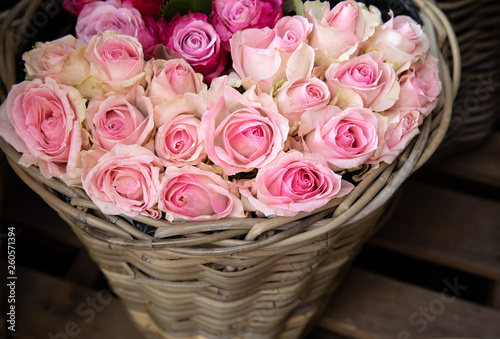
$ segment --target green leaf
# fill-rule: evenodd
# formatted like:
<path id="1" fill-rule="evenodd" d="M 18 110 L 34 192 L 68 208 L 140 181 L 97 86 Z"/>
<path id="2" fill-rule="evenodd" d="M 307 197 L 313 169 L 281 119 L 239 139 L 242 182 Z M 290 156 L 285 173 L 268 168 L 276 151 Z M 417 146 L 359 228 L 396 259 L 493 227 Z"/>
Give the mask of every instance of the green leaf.
<path id="1" fill-rule="evenodd" d="M 196 12 L 205 14 L 208 16 L 211 11 L 211 1 L 207 0 L 167 0 L 162 10 L 162 17 L 169 21 L 177 14 L 184 15 L 189 13 L 189 11 L 196 13 Z"/>
<path id="2" fill-rule="evenodd" d="M 303 1 L 301 0 L 283 0 L 282 10 L 284 15 L 290 15 L 295 14 L 300 15 L 305 17 L 305 13 Z"/>

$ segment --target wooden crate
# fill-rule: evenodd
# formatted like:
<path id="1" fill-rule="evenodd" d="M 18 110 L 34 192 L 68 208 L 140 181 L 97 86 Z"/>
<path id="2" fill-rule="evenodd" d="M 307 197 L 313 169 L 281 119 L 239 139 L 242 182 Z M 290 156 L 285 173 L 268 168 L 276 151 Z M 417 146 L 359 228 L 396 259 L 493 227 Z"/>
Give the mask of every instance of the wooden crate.
<path id="1" fill-rule="evenodd" d="M 453 337 L 500 338 L 500 179 L 500 131 L 496 131 L 486 144 L 467 153 L 459 154 L 424 168 L 414 175 L 404 186 L 399 203 L 393 215 L 379 232 L 365 246 L 309 338 L 313 339 L 332 338 L 449 338 Z M 120 301 L 115 298 L 102 275 L 78 240 L 66 224 L 9 170 L 5 169 L 4 189 L 12 199 L 2 199 L 2 235 L 8 227 L 16 227 L 16 332 L 7 331 L 5 319 L 0 324 L 0 338 L 38 339 L 45 338 L 138 339 L 143 338 L 132 326 Z M 2 318 L 6 313 L 5 292 L 2 296 Z M 2 262 L 5 263 L 6 251 L 2 249 Z M 38 221 L 35 225 L 31 221 L 34 214 Z"/>

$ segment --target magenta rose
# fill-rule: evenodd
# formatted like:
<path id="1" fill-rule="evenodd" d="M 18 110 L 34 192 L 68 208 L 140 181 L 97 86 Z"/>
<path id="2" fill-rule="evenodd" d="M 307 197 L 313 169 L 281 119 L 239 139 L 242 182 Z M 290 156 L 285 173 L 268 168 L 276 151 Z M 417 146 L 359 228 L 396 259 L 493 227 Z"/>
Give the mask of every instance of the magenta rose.
<path id="1" fill-rule="evenodd" d="M 255 168 L 259 168 L 269 163 L 282 151 L 288 134 L 289 128 L 287 119 L 280 115 L 271 97 L 264 93 L 259 97 L 250 91 L 242 95 L 237 90 L 226 85 L 226 78 L 216 78 L 207 94 L 207 110 L 202 117 L 201 128 L 206 144 L 206 151 L 210 159 L 217 165 L 221 166 L 226 174 L 231 175 L 241 172 L 250 171 Z"/>
<path id="2" fill-rule="evenodd" d="M 169 60 L 155 60 L 147 65 L 145 71 L 148 84 L 146 93 L 154 105 L 167 101 L 182 98 L 185 93 L 192 93 L 201 94 L 207 91 L 207 87 L 203 82 L 203 78 L 201 74 L 195 73 L 192 67 L 183 59 L 173 59 Z"/>
<path id="3" fill-rule="evenodd" d="M 374 111 L 383 111 L 393 106 L 398 99 L 400 88 L 397 76 L 392 66 L 383 61 L 383 54 L 378 52 L 372 52 L 356 57 L 348 61 L 339 63 L 332 63 L 325 73 L 326 82 L 331 92 L 335 105 L 343 108 L 351 106 L 370 108 Z"/>
<path id="4" fill-rule="evenodd" d="M 123 214 L 132 217 L 143 215 L 155 218 L 159 218 L 162 214 L 156 208 L 158 192 L 157 190 L 160 184 L 160 176 L 163 171 L 163 167 L 157 157 L 149 150 L 138 145 L 131 145 L 117 144 L 111 151 L 106 152 L 101 149 L 97 149 L 85 152 L 82 157 L 84 169 L 82 180 L 83 188 L 91 199 L 103 213 L 111 215 Z"/>
<path id="5" fill-rule="evenodd" d="M 86 118 L 86 126 L 91 134 L 94 145 L 109 151 L 118 143 L 129 144 L 137 144 L 145 147 L 151 139 L 154 131 L 153 112 L 153 106 L 148 98 L 144 96 L 144 88 L 137 86 L 125 96 L 118 94 L 109 94 L 108 96 L 92 98 L 89 103 Z"/>
<path id="6" fill-rule="evenodd" d="M 364 4 L 351 0 L 339 2 L 331 11 L 329 2 L 309 1 L 305 3 L 305 9 L 308 20 L 313 24 L 313 28 L 311 36 L 309 40 L 310 44 L 316 51 L 316 58 L 319 63 L 324 63 L 328 64 L 333 61 L 340 61 L 347 60 L 349 57 L 357 52 L 360 43 L 365 42 L 374 32 L 376 27 L 382 23 L 380 13 L 374 6 L 367 10 Z"/>
<path id="7" fill-rule="evenodd" d="M 236 31 L 248 28 L 254 28 L 273 27 L 282 14 L 281 5 L 282 7 L 282 0 L 273 0 L 269 1 L 257 0 L 245 0 L 241 1 L 229 0 L 214 0 L 212 3 L 212 12 L 210 16 L 210 23 L 214 26 L 222 41 L 222 45 L 226 50 L 230 51 L 229 40 Z"/>
<path id="8" fill-rule="evenodd" d="M 327 105 L 330 101 L 330 92 L 327 86 L 324 82 L 317 78 L 312 77 L 305 79 L 300 78 L 293 81 L 286 81 L 275 94 L 275 100 L 279 112 L 289 120 L 291 126 L 296 121 L 300 120 L 301 115 L 307 110 L 312 110 L 321 108 Z"/>
<path id="9" fill-rule="evenodd" d="M 397 109 L 392 109 L 383 113 L 388 119 L 388 125 L 384 134 L 384 138 L 382 143 L 369 161 L 371 163 L 378 163 L 382 161 L 388 163 L 392 163 L 415 136 L 419 134 L 419 126 L 423 121 L 423 115 L 417 110 L 401 111 Z"/>
<path id="10" fill-rule="evenodd" d="M 243 79 L 248 78 L 252 83 L 256 83 L 263 92 L 269 93 L 273 85 L 286 77 L 287 65 L 289 60 L 302 43 L 307 41 L 307 37 L 310 31 L 310 26 L 304 18 L 299 16 L 292 17 L 284 17 L 279 20 L 274 29 L 266 28 L 258 29 L 254 28 L 236 32 L 230 40 L 231 54 L 233 61 L 233 67 L 238 76 Z"/>
<path id="11" fill-rule="evenodd" d="M 129 3 L 125 1 L 115 0 L 108 0 L 106 1 L 98 1 L 87 4 L 82 10 L 78 17 L 75 29 L 77 38 L 89 43 L 92 38 L 100 32 L 111 30 L 121 34 L 128 35 L 137 38 L 145 50 L 154 46 L 156 39 L 151 30 L 147 29 L 143 20 L 140 12 Z"/>
<path id="12" fill-rule="evenodd" d="M 27 74 L 29 78 L 39 78 L 44 80 L 47 76 L 63 84 L 72 86 L 80 84 L 89 74 L 89 63 L 85 57 L 85 53 L 87 44 L 81 40 L 76 39 L 70 34 L 59 39 L 43 43 L 39 42 L 35 43 L 35 48 L 23 54 L 22 58 L 24 61 Z"/>
<path id="13" fill-rule="evenodd" d="M 306 152 L 317 153 L 323 155 L 330 166 L 334 171 L 346 169 L 355 168 L 365 163 L 373 154 L 378 147 L 383 138 L 386 127 L 386 118 L 366 108 L 348 108 L 343 111 L 337 107 L 329 105 L 317 111 L 307 111 L 302 116 L 302 125 L 299 131 L 299 135 L 303 140 L 303 146 Z"/>
<path id="14" fill-rule="evenodd" d="M 41 173 L 46 177 L 56 177 L 60 178 L 69 185 L 79 184 L 81 173 L 77 165 L 77 157 L 79 153 L 89 147 L 88 135 L 81 125 L 85 116 L 85 101 L 74 87 L 59 84 L 50 78 L 46 78 L 44 83 L 39 79 L 23 82 L 13 86 L 6 100 L 2 105 L 0 111 L 0 135 L 18 151 L 22 154 L 19 163 L 25 166 L 35 165 L 39 166 Z"/>
<path id="15" fill-rule="evenodd" d="M 63 8 L 76 16 L 78 16 L 85 5 L 96 1 L 98 0 L 64 0 L 63 4 Z"/>
<path id="16" fill-rule="evenodd" d="M 145 64 L 143 50 L 141 45 L 136 38 L 127 35 L 117 34 L 110 31 L 100 33 L 92 38 L 87 49 L 87 57 L 90 63 L 90 73 L 96 76 L 101 83 L 107 87 L 107 91 L 113 90 L 119 93 L 125 93 L 138 84 L 144 83 L 144 68 Z"/>
<path id="17" fill-rule="evenodd" d="M 369 40 L 370 46 L 383 53 L 385 60 L 393 65 L 398 74 L 408 69 L 411 63 L 417 60 L 417 58 L 421 57 L 429 50 L 430 44 L 429 39 L 420 25 L 411 18 L 407 16 L 401 16 L 393 17 L 391 11 L 391 19 L 377 28 L 373 36 Z"/>
<path id="18" fill-rule="evenodd" d="M 259 170 L 255 179 L 240 182 L 239 188 L 244 206 L 247 211 L 257 211 L 257 215 L 266 217 L 279 216 L 293 216 L 302 211 L 311 212 L 327 203 L 332 199 L 348 194 L 354 186 L 344 180 L 329 168 L 324 158 L 317 154 L 303 153 L 293 150 L 286 153 L 282 153 L 276 160 Z"/>
<path id="19" fill-rule="evenodd" d="M 442 86 L 439 76 L 438 60 L 428 52 L 424 61 L 420 59 L 411 65 L 408 71 L 402 75 L 400 80 L 401 90 L 398 100 L 394 106 L 405 110 L 415 108 L 427 116 L 437 105 Z"/>
<path id="20" fill-rule="evenodd" d="M 179 167 L 187 165 L 197 165 L 206 158 L 205 143 L 200 125 L 200 119 L 206 111 L 206 105 L 204 99 L 200 96 L 187 92 L 183 98 L 171 101 L 155 106 L 154 111 L 154 121 L 158 129 L 155 136 L 155 147 L 156 153 L 165 166 L 174 166 Z"/>
<path id="21" fill-rule="evenodd" d="M 172 19 L 167 28 L 165 45 L 173 52 L 174 56 L 177 55 L 185 59 L 193 68 L 197 72 L 202 74 L 209 83 L 214 78 L 219 76 L 225 68 L 228 61 L 227 53 L 221 47 L 221 41 L 213 26 L 208 23 L 206 15 L 199 13 L 192 13 L 182 16 L 178 14 Z"/>
<path id="22" fill-rule="evenodd" d="M 167 168 L 161 182 L 159 189 L 158 208 L 166 213 L 165 218 L 169 221 L 177 221 L 214 220 L 224 218 L 242 218 L 245 216 L 241 202 L 235 194 L 232 184 L 223 179 L 215 173 L 192 166 L 180 167 L 182 168 L 170 167 Z"/>
<path id="23" fill-rule="evenodd" d="M 124 3 L 128 3 L 131 5 L 141 13 L 143 17 L 147 17 L 158 18 L 161 12 L 163 6 L 164 0 L 123 0 Z"/>

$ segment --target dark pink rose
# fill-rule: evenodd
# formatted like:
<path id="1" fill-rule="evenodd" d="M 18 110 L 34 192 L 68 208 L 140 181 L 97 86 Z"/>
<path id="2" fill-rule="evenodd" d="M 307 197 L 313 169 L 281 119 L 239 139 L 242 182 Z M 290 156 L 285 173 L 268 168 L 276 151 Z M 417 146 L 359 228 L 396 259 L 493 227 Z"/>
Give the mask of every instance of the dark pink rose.
<path id="1" fill-rule="evenodd" d="M 343 196 L 349 193 L 354 186 L 344 180 L 329 168 L 324 158 L 318 154 L 304 153 L 294 150 L 282 154 L 277 159 L 259 170 L 255 179 L 239 182 L 239 188 L 244 206 L 247 211 L 257 211 L 258 215 L 267 217 L 276 216 L 293 216 L 302 211 L 311 212 L 327 203 L 334 198 Z"/>
<path id="2" fill-rule="evenodd" d="M 386 127 L 386 118 L 366 108 L 348 108 L 343 111 L 335 106 L 329 105 L 317 111 L 306 111 L 302 116 L 302 123 L 299 133 L 303 140 L 303 145 L 306 152 L 317 153 L 323 155 L 330 166 L 334 171 L 346 169 L 355 168 L 365 163 L 370 159 L 382 140 Z"/>
<path id="3" fill-rule="evenodd" d="M 131 145 L 117 144 L 111 151 L 106 152 L 101 149 L 95 149 L 84 153 L 82 159 L 84 170 L 82 177 L 82 184 L 84 189 L 93 202 L 97 205 L 102 212 L 112 215 L 124 214 L 131 217 L 142 215 L 158 218 L 162 215 L 156 207 L 160 182 L 160 176 L 163 171 L 163 167 L 157 157 L 149 150 L 138 145 Z"/>
<path id="4" fill-rule="evenodd" d="M 76 16 L 78 16 L 83 8 L 86 4 L 91 3 L 96 1 L 98 0 L 64 0 L 63 4 L 63 8 L 65 9 Z"/>
<path id="5" fill-rule="evenodd" d="M 215 28 L 221 39 L 223 47 L 229 51 L 229 40 L 236 31 L 248 28 L 254 28 L 273 27 L 282 14 L 281 8 L 282 4 L 282 0 L 273 0 L 269 1 L 257 0 L 245 0 L 241 1 L 229 0 L 214 0 L 212 3 L 212 12 L 210 16 L 210 21 Z"/>
<path id="6" fill-rule="evenodd" d="M 235 194 L 236 192 L 231 183 L 226 181 L 215 173 L 192 166 L 179 167 L 167 167 L 159 188 L 158 208 L 166 213 L 165 218 L 169 221 L 175 221 L 214 220 L 224 218 L 242 218 L 245 216 L 241 202 Z"/>
<path id="7" fill-rule="evenodd" d="M 123 0 L 124 3 L 128 3 L 131 5 L 141 13 L 143 17 L 149 17 L 158 18 L 160 14 L 163 4 L 164 0 Z"/>
<path id="8" fill-rule="evenodd" d="M 225 68 L 228 61 L 227 53 L 221 47 L 221 41 L 213 26 L 208 23 L 206 15 L 199 13 L 192 13 L 182 16 L 177 14 L 168 25 L 166 34 L 167 38 L 166 46 L 175 54 L 183 58 L 193 67 L 195 72 L 203 74 L 208 83 L 214 78 L 219 76 Z"/>
<path id="9" fill-rule="evenodd" d="M 35 165 L 39 166 L 41 173 L 46 177 L 59 177 L 69 185 L 79 184 L 81 172 L 77 165 L 78 154 L 89 147 L 89 140 L 88 135 L 82 127 L 82 123 L 85 117 L 85 101 L 74 87 L 59 84 L 50 78 L 46 78 L 44 83 L 39 79 L 23 82 L 13 86 L 7 98 L 0 108 L 0 135 L 18 151 L 22 154 L 19 163 L 25 166 Z"/>

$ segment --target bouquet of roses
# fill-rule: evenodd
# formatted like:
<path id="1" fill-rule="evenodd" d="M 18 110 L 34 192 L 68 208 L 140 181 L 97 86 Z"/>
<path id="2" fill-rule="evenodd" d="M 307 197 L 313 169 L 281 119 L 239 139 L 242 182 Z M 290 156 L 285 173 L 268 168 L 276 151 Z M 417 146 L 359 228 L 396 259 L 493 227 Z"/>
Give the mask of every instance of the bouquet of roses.
<path id="1" fill-rule="evenodd" d="M 20 165 L 37 165 L 44 176 L 59 178 L 68 185 L 82 187 L 98 208 L 106 214 L 133 216 L 142 215 L 174 221 L 265 216 L 292 216 L 302 211 L 311 212 L 334 199 L 348 194 L 354 186 L 351 173 L 360 172 L 381 162 L 392 163 L 417 133 L 424 118 L 434 109 L 441 89 L 436 58 L 429 53 L 429 40 L 418 23 L 406 16 L 393 16 L 384 24 L 379 10 L 351 0 L 344 1 L 331 8 L 328 2 L 308 1 L 292 15 L 285 15 L 282 0 L 213 0 L 209 15 L 197 12 L 158 18 L 163 1 L 113 0 L 102 1 L 74 0 L 64 4 L 78 15 L 75 35 L 36 45 L 23 55 L 28 79 L 13 87 L 0 109 L 0 135 L 21 154 Z"/>

